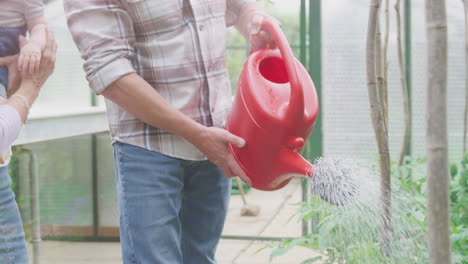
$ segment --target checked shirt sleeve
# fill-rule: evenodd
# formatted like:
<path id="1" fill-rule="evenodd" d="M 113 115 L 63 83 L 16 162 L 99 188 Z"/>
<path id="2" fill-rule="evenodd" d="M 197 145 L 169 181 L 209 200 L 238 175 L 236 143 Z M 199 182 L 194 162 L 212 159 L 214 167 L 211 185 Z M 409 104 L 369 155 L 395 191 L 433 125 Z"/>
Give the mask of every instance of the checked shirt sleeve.
<path id="1" fill-rule="evenodd" d="M 127 12 L 122 6 L 120 0 L 110 0 L 106 1 L 98 0 L 64 0 L 64 6 L 68 27 L 79 50 L 83 59 L 85 60 L 84 69 L 91 89 L 97 93 L 101 93 L 111 84 L 125 75 L 135 72 L 131 62 L 134 55 L 134 33 L 131 18 Z"/>
<path id="2" fill-rule="evenodd" d="M 233 25 L 236 24 L 243 6 L 248 3 L 253 2 L 255 1 L 251 0 L 226 0 L 226 24 L 228 27 Z"/>

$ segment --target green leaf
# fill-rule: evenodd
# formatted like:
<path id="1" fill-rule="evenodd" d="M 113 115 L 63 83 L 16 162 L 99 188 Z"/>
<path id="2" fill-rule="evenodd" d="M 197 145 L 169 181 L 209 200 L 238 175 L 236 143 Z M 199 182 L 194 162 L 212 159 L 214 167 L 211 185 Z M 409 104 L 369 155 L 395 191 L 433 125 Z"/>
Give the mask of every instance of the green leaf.
<path id="1" fill-rule="evenodd" d="M 311 258 L 306 260 L 300 263 L 302 264 L 306 264 L 313 263 L 317 261 L 322 259 L 322 256 L 316 256 L 318 257 Z"/>
<path id="2" fill-rule="evenodd" d="M 297 212 L 293 214 L 288 218 L 287 222 L 289 223 L 291 220 L 299 215 L 299 212 Z"/>
<path id="3" fill-rule="evenodd" d="M 313 216 L 317 214 L 315 211 L 310 211 L 312 212 L 309 212 L 305 214 L 304 214 L 301 216 L 302 220 L 307 221 L 307 222 L 310 221 L 310 220 Z"/>
<path id="4" fill-rule="evenodd" d="M 299 202 L 295 203 L 291 203 L 288 205 L 295 206 L 307 206 L 307 202 Z"/>
<path id="5" fill-rule="evenodd" d="M 253 254 L 257 254 L 262 251 L 268 248 L 271 248 L 269 246 L 265 246 L 261 248 L 254 252 L 256 253 Z"/>
<path id="6" fill-rule="evenodd" d="M 283 255 L 288 252 L 290 248 L 288 247 L 282 247 L 275 249 L 270 255 L 270 261 L 274 260 L 273 259 L 273 258 Z"/>
<path id="7" fill-rule="evenodd" d="M 466 187 L 468 184 L 468 170 L 464 170 L 463 172 L 462 170 L 461 177 L 459 179 L 459 185 L 462 187 Z"/>
<path id="8" fill-rule="evenodd" d="M 463 165 L 468 165 L 468 152 L 466 153 L 465 154 L 461 163 Z"/>
<path id="9" fill-rule="evenodd" d="M 298 238 L 300 239 L 295 239 L 288 242 L 286 244 L 289 248 L 301 245 L 303 245 L 309 241 L 309 239 L 307 238 Z"/>
<path id="10" fill-rule="evenodd" d="M 451 164 L 450 169 L 450 175 L 453 179 L 458 173 L 458 166 L 455 164 Z"/>

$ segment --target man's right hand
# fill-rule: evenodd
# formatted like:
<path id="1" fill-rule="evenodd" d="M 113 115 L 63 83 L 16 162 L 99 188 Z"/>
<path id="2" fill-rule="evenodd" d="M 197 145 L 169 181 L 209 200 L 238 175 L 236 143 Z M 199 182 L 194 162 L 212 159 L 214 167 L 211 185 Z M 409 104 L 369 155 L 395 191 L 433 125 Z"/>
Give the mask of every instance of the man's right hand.
<path id="1" fill-rule="evenodd" d="M 244 147 L 246 143 L 245 140 L 231 133 L 224 129 L 213 127 L 203 127 L 201 133 L 197 134 L 192 142 L 193 142 L 196 147 L 206 155 L 209 160 L 223 171 L 226 177 L 231 178 L 237 176 L 249 185 L 253 184 L 252 183 L 251 179 L 246 175 L 237 162 L 228 147 L 228 144 L 232 144 L 238 147 Z"/>

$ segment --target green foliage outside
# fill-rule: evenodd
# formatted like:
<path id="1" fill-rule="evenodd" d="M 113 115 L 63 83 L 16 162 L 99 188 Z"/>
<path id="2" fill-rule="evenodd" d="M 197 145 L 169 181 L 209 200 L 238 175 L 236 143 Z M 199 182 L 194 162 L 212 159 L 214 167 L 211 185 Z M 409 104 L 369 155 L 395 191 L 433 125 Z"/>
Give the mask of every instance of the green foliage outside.
<path id="1" fill-rule="evenodd" d="M 236 180 L 232 180 L 232 188 L 231 195 L 236 195 L 240 194 L 240 191 Z M 252 188 L 242 181 L 241 182 L 241 183 L 243 187 L 244 192 L 246 193 Z"/>
<path id="2" fill-rule="evenodd" d="M 314 232 L 302 238 L 284 240 L 280 242 L 268 244 L 262 249 L 271 248 L 270 261 L 277 256 L 287 254 L 289 250 L 297 246 L 309 248 L 324 255 L 304 260 L 302 263 L 321 263 L 330 264 L 334 263 L 359 264 L 392 263 L 398 264 L 409 263 L 428 263 L 428 247 L 426 238 L 427 230 L 427 217 L 425 164 L 426 160 L 422 158 L 413 159 L 407 158 L 407 164 L 398 169 L 395 163 L 392 170 L 393 191 L 392 200 L 392 210 L 393 235 L 391 256 L 387 257 L 382 254 L 379 243 L 381 237 L 368 234 L 379 234 L 379 224 L 371 220 L 372 217 L 378 219 L 378 212 L 372 212 L 370 217 L 362 217 L 352 222 L 348 221 L 354 217 L 345 210 L 335 208 L 314 197 L 308 202 L 300 203 L 299 218 L 309 221 L 313 220 Z M 452 264 L 468 264 L 468 152 L 461 162 L 451 165 L 450 171 L 451 183 L 451 220 Z"/>
<path id="3" fill-rule="evenodd" d="M 458 164 L 452 164 L 450 169 L 451 183 L 450 199 L 451 203 L 451 228 L 452 234 L 451 238 L 452 242 L 453 258 L 457 263 L 468 264 L 468 154 L 465 154 L 464 159 Z"/>

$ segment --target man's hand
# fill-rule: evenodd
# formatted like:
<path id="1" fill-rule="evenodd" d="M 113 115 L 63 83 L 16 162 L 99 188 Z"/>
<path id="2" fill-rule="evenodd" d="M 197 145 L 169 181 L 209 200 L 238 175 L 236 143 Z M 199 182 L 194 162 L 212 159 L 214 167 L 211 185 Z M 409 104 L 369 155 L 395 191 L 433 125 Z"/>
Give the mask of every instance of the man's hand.
<path id="1" fill-rule="evenodd" d="M 263 8 L 263 7 L 256 2 L 252 2 L 244 5 L 241 11 L 238 19 L 235 25 L 238 30 L 245 38 L 249 40 L 250 46 L 250 53 L 261 49 L 268 48 L 275 48 L 276 46 L 273 36 L 268 32 L 262 29 L 262 24 L 265 19 L 271 20 L 281 26 L 280 22 L 268 14 Z"/>
<path id="2" fill-rule="evenodd" d="M 12 55 L 14 56 L 0 57 L 0 67 L 7 67 L 8 69 L 8 76 L 7 97 L 8 97 L 15 92 L 18 88 L 20 84 L 21 80 L 21 76 L 19 72 L 18 71 L 18 55 Z"/>
<path id="3" fill-rule="evenodd" d="M 35 41 L 31 40 L 27 41 L 23 36 L 20 36 L 20 44 L 21 48 L 20 53 L 18 65 L 18 70 L 26 74 L 33 74 L 39 70 L 40 63 L 41 59 L 41 54 L 42 52 L 41 45 Z"/>
<path id="4" fill-rule="evenodd" d="M 214 127 L 206 127 L 196 138 L 194 142 L 197 148 L 201 150 L 206 155 L 210 161 L 221 169 L 224 173 L 226 177 L 231 178 L 237 176 L 249 185 L 253 183 L 252 182 L 241 168 L 228 148 L 228 144 L 232 144 L 238 147 L 245 147 L 245 140 L 232 134 L 226 130 Z"/>
<path id="5" fill-rule="evenodd" d="M 262 24 L 265 19 L 268 19 L 273 21 L 279 25 L 281 25 L 280 22 L 263 12 L 253 12 L 250 16 L 247 26 L 248 37 L 250 45 L 250 53 L 261 49 L 268 48 L 276 48 L 276 44 L 274 39 L 271 33 L 264 30 L 262 30 Z"/>

